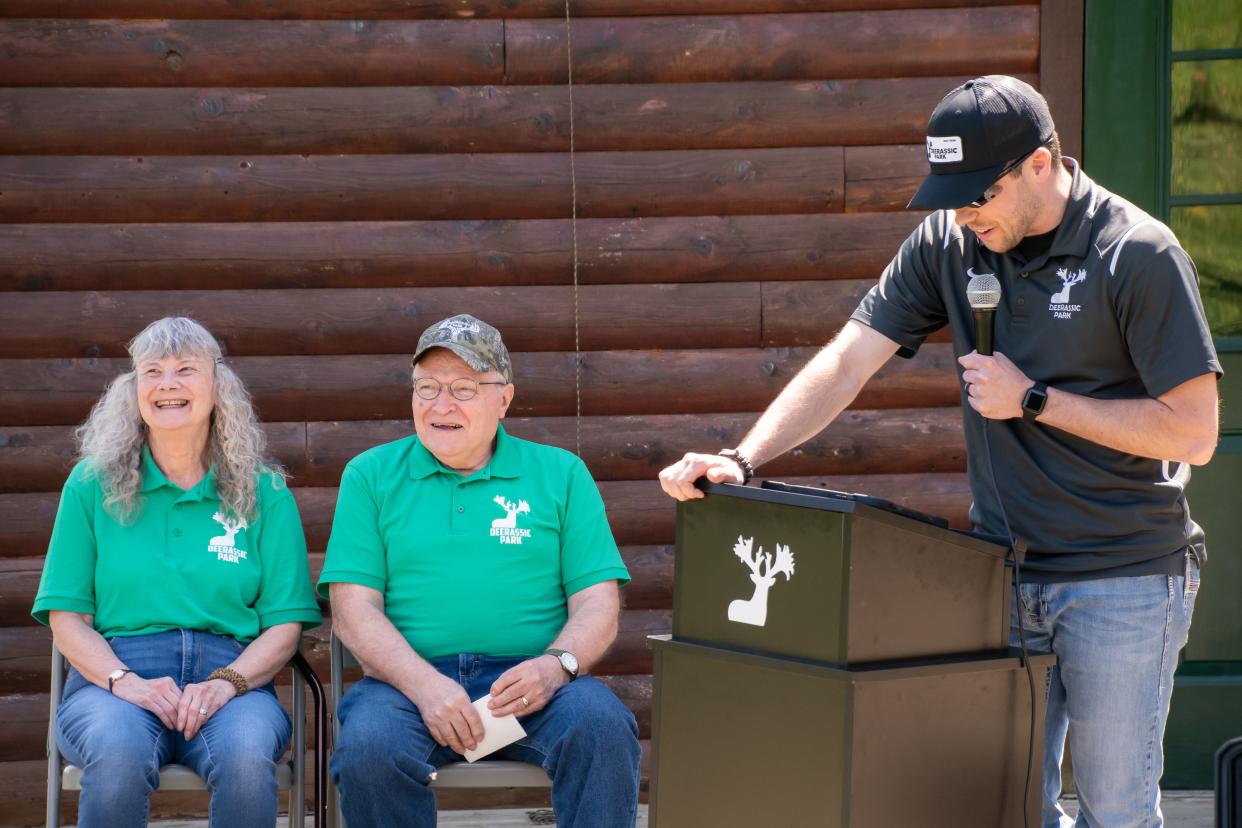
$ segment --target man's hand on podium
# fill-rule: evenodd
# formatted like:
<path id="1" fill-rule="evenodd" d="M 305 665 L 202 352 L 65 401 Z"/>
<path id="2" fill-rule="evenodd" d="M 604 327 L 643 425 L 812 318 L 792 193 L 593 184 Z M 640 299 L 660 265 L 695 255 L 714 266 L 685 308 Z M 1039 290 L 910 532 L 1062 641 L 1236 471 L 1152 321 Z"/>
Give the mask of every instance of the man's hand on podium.
<path id="1" fill-rule="evenodd" d="M 694 486 L 695 481 L 704 476 L 709 482 L 742 484 L 744 479 L 743 472 L 737 462 L 732 459 L 718 455 L 687 453 L 681 460 L 665 468 L 659 475 L 662 488 L 670 496 L 680 501 L 704 497 L 704 493 Z"/>

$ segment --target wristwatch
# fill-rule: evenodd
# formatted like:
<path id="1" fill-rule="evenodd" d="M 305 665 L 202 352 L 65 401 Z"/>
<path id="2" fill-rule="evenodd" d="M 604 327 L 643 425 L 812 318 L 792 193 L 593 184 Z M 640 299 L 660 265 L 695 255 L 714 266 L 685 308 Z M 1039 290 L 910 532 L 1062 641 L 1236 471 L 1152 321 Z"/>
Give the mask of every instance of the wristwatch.
<path id="1" fill-rule="evenodd" d="M 554 656 L 559 662 L 561 666 L 569 676 L 571 680 L 577 678 L 579 673 L 579 664 L 577 659 L 572 653 L 560 649 L 550 648 L 545 650 L 545 654 Z"/>
<path id="2" fill-rule="evenodd" d="M 1036 381 L 1026 392 L 1021 403 L 1024 421 L 1033 422 L 1044 409 L 1048 398 L 1046 383 Z"/>
<path id="3" fill-rule="evenodd" d="M 108 681 L 108 687 L 109 693 L 113 693 L 113 686 L 115 682 L 120 680 L 125 675 L 134 671 L 126 668 L 124 669 L 117 669 L 109 673 L 107 677 Z"/>

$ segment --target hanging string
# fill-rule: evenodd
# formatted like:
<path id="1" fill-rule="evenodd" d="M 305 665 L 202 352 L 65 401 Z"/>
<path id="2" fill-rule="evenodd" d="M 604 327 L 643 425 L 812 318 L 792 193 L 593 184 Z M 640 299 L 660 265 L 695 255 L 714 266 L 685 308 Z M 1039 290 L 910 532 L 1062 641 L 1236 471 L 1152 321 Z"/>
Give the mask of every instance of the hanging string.
<path id="1" fill-rule="evenodd" d="M 572 283 L 574 336 L 575 406 L 575 453 L 581 458 L 581 423 L 582 417 L 581 384 L 579 271 L 579 250 L 577 224 L 578 204 L 576 179 L 574 110 L 570 0 L 565 0 L 565 30 L 566 38 L 569 141 L 569 153 L 571 184 Z"/>

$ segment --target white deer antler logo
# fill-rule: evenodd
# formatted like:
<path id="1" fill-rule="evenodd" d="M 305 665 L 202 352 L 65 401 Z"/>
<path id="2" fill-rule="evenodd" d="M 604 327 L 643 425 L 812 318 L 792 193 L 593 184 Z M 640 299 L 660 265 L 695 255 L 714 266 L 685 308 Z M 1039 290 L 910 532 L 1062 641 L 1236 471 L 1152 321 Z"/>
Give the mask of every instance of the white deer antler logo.
<path id="1" fill-rule="evenodd" d="M 212 537 L 209 541 L 209 547 L 234 547 L 236 534 L 241 530 L 248 528 L 246 521 L 240 518 L 228 517 L 219 511 L 213 515 L 213 520 L 221 524 L 225 531 L 225 535 Z"/>
<path id="2" fill-rule="evenodd" d="M 1063 289 L 1050 297 L 1050 304 L 1065 304 L 1069 302 L 1070 291 L 1073 286 L 1085 280 L 1087 273 L 1086 269 L 1080 269 L 1075 273 L 1071 273 L 1067 268 L 1059 268 L 1056 273 L 1063 283 Z"/>
<path id="3" fill-rule="evenodd" d="M 755 585 L 755 592 L 749 600 L 733 600 L 728 609 L 728 620 L 762 627 L 766 623 L 768 591 L 775 584 L 777 575 L 784 574 L 788 582 L 794 571 L 794 556 L 787 545 L 776 544 L 775 564 L 771 553 L 764 553 L 762 545 L 756 554 L 752 554 L 753 538 L 744 539 L 740 536 L 732 549 L 737 557 L 751 569 L 750 578 Z"/>
<path id="4" fill-rule="evenodd" d="M 516 518 L 518 514 L 530 514 L 530 505 L 525 501 L 520 499 L 517 505 L 507 500 L 502 496 L 498 495 L 492 500 L 508 513 L 506 517 L 494 519 L 491 525 L 493 529 L 513 529 L 516 525 Z"/>

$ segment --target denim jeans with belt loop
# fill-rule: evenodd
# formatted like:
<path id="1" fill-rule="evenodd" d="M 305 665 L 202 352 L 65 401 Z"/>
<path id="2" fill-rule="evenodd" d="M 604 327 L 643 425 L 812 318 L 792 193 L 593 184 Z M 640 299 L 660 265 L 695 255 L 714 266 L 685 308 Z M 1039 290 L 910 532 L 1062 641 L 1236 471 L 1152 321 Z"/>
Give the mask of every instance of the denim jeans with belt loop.
<path id="1" fill-rule="evenodd" d="M 1163 771 L 1162 743 L 1179 653 L 1187 640 L 1200 578 L 1195 555 L 1187 553 L 1186 575 L 1151 575 L 1057 583 L 1021 585 L 1021 603 L 1029 651 L 1054 652 L 1058 660 L 1048 679 L 1045 735 L 1043 828 L 1162 828 L 1159 784 Z M 1077 820 L 1067 816 L 1058 804 L 1062 784 L 1061 769 L 1067 730 L 1079 807 Z M 1011 644 L 1019 644 L 1016 614 L 1011 617 Z"/>
<path id="2" fill-rule="evenodd" d="M 70 670 L 56 718 L 56 742 L 67 761 L 83 768 L 79 806 L 79 828 L 133 828 L 147 825 L 150 793 L 157 787 L 160 766 L 172 763 L 188 765 L 203 778 L 211 794 L 209 824 L 214 828 L 273 828 L 277 811 L 276 763 L 283 755 L 291 733 L 291 724 L 270 683 L 229 701 L 205 722 L 193 739 L 186 740 L 179 731 L 167 730 L 156 715 L 87 681 L 75 668 Z M 117 657 L 144 680 L 170 676 L 181 689 L 190 683 L 202 683 L 212 671 L 232 663 L 245 646 L 231 637 L 193 630 L 178 630 L 144 635 L 108 639 Z"/>

